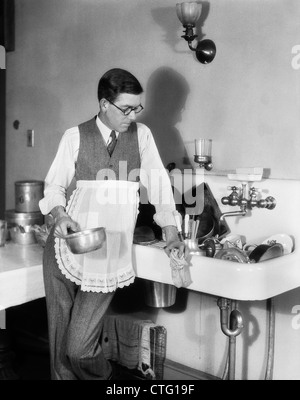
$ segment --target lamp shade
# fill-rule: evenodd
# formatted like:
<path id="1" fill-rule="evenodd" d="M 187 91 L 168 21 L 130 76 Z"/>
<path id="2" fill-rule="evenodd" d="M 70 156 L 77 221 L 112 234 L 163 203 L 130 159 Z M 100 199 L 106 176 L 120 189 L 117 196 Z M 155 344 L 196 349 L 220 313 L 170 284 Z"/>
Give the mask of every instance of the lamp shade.
<path id="1" fill-rule="evenodd" d="M 183 26 L 190 25 L 195 26 L 196 21 L 198 20 L 201 14 L 202 9 L 202 5 L 200 3 L 194 2 L 185 2 L 181 3 L 177 3 L 176 5 L 176 9 L 177 15 L 179 19 Z"/>

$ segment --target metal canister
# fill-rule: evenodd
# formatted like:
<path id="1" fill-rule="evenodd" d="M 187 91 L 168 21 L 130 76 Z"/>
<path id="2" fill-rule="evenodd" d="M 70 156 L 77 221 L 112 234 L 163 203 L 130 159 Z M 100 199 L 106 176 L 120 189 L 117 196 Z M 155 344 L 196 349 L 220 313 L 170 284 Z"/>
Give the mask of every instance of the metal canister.
<path id="1" fill-rule="evenodd" d="M 44 221 L 44 217 L 42 213 L 40 212 L 35 212 L 25 213 L 17 212 L 14 210 L 6 210 L 5 213 L 5 218 L 4 218 L 7 222 L 8 223 L 8 227 L 11 227 L 17 225 L 25 226 L 30 225 L 43 225 Z"/>
<path id="2" fill-rule="evenodd" d="M 15 182 L 15 210 L 18 212 L 26 212 L 24 213 L 33 212 L 39 212 L 40 210 L 39 206 L 39 202 L 43 197 L 44 182 L 35 180 L 28 180 L 26 181 L 19 181 Z"/>

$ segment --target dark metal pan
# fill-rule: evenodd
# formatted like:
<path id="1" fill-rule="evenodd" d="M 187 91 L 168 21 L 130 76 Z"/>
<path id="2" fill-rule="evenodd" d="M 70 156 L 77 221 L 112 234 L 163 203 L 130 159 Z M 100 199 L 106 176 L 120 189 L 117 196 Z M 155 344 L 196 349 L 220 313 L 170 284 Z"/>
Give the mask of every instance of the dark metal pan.
<path id="1" fill-rule="evenodd" d="M 283 244 L 277 243 L 272 245 L 262 244 L 259 245 L 250 253 L 249 258 L 252 262 L 256 262 L 254 263 L 260 262 L 274 258 L 282 256 L 284 253 L 284 249 L 282 245 Z"/>

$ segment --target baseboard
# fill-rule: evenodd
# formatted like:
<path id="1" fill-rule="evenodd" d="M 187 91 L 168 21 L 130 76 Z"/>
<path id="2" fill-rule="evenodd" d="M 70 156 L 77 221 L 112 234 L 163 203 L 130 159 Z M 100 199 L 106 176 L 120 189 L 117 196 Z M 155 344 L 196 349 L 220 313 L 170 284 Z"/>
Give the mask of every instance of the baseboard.
<path id="1" fill-rule="evenodd" d="M 166 380 L 220 380 L 220 378 L 214 376 L 195 369 L 191 368 L 179 363 L 166 359 L 164 362 L 164 370 L 163 379 Z"/>

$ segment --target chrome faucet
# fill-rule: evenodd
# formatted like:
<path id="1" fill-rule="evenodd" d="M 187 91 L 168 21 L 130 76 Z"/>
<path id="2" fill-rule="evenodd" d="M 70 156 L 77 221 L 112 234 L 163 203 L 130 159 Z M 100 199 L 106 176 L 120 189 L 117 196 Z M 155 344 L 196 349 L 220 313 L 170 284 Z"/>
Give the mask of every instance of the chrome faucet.
<path id="1" fill-rule="evenodd" d="M 238 205 L 239 200 L 239 196 L 238 189 L 236 186 L 232 186 L 232 187 L 227 188 L 233 191 L 232 192 L 229 196 L 224 197 L 221 199 L 222 203 L 222 204 L 227 205 L 235 206 Z"/>
<path id="2" fill-rule="evenodd" d="M 271 196 L 269 196 L 265 199 L 263 199 L 257 200 L 257 197 L 258 189 L 251 187 L 249 192 L 250 196 L 249 204 L 249 208 L 257 207 L 260 208 L 266 208 L 271 210 L 275 208 L 276 206 L 276 200 Z"/>
<path id="3" fill-rule="evenodd" d="M 260 199 L 258 200 L 257 196 L 259 191 L 257 188 L 251 187 L 249 191 L 249 199 L 246 194 L 247 190 L 247 184 L 242 182 L 242 188 L 240 189 L 235 186 L 227 188 L 232 191 L 229 196 L 226 196 L 221 199 L 222 204 L 226 205 L 235 206 L 239 206 L 240 210 L 222 213 L 218 221 L 224 221 L 225 218 L 231 216 L 245 216 L 248 210 L 250 210 L 256 207 L 259 208 L 265 208 L 271 210 L 275 208 L 276 204 L 276 200 L 271 196 L 269 196 L 265 199 Z"/>
<path id="4" fill-rule="evenodd" d="M 233 216 L 245 216 L 247 212 L 247 210 L 239 210 L 241 211 L 236 210 L 238 211 L 226 212 L 221 214 L 219 218 L 220 223 L 221 222 L 224 221 L 226 217 Z"/>

